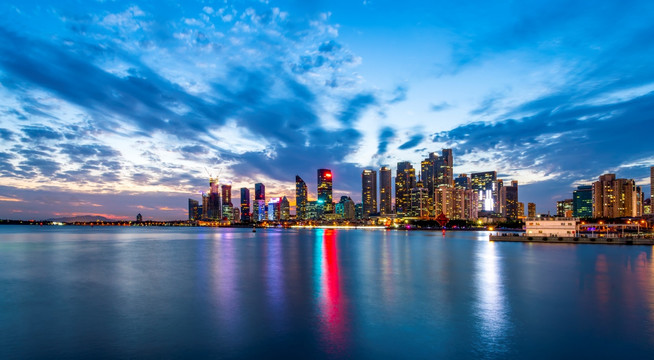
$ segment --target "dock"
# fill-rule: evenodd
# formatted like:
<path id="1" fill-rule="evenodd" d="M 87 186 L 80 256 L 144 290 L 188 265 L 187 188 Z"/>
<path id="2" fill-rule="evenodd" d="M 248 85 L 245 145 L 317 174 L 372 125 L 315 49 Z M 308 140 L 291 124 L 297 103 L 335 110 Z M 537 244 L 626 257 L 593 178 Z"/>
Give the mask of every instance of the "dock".
<path id="1" fill-rule="evenodd" d="M 584 236 L 578 237 L 537 236 L 527 236 L 523 233 L 500 233 L 496 234 L 491 234 L 488 241 L 507 242 L 540 243 L 576 244 L 594 244 L 617 245 L 643 245 L 650 246 L 654 245 L 654 238 L 650 237 L 638 236 L 614 237 L 588 237 Z"/>

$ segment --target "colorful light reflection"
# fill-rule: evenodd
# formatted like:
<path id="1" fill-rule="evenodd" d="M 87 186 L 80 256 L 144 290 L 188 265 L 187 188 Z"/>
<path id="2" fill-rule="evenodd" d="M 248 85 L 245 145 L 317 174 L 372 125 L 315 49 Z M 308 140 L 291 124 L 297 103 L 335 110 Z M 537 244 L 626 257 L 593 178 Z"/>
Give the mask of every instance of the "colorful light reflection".
<path id="1" fill-rule="evenodd" d="M 343 353 L 347 346 L 347 337 L 348 327 L 345 307 L 346 301 L 345 297 L 341 290 L 340 275 L 338 261 L 338 244 L 336 238 L 336 231 L 328 229 L 316 231 L 315 252 L 316 250 L 315 263 L 315 272 L 314 276 L 316 282 L 321 337 L 328 353 L 335 354 Z"/>

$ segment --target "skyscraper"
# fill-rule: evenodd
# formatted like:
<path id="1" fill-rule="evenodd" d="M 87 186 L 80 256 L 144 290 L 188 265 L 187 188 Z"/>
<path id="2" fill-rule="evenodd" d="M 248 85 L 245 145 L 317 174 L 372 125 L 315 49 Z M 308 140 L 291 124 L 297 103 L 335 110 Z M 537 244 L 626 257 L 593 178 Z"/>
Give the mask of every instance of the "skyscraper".
<path id="1" fill-rule="evenodd" d="M 590 218 L 593 216 L 592 209 L 593 198 L 592 195 L 592 186 L 588 185 L 582 185 L 573 191 L 573 216 L 581 218 Z"/>
<path id="2" fill-rule="evenodd" d="M 256 183 L 255 186 L 255 200 L 264 200 L 265 202 L 265 188 L 264 184 L 260 183 Z"/>
<path id="3" fill-rule="evenodd" d="M 495 210 L 494 191 L 496 191 L 497 183 L 497 173 L 494 171 L 487 172 L 473 173 L 471 175 L 471 183 L 472 189 L 478 193 L 478 197 L 479 211 L 494 212 Z"/>
<path id="4" fill-rule="evenodd" d="M 283 220 L 289 220 L 290 218 L 290 205 L 288 200 L 286 196 L 284 196 L 281 201 L 280 208 L 280 219 Z"/>
<path id="5" fill-rule="evenodd" d="M 221 186 L 222 194 L 222 204 L 224 205 L 228 205 L 232 206 L 233 205 L 231 199 L 231 192 L 232 186 L 227 184 L 225 184 Z"/>
<path id="6" fill-rule="evenodd" d="M 218 179 L 210 178 L 210 190 L 207 203 L 207 216 L 209 220 L 221 220 L 222 216 L 222 205 L 219 187 Z"/>
<path id="7" fill-rule="evenodd" d="M 392 197 L 391 190 L 392 192 L 391 175 L 391 169 L 386 166 L 382 166 L 379 171 L 380 193 L 380 211 L 381 215 L 385 215 L 392 214 Z"/>
<path id="8" fill-rule="evenodd" d="M 251 220 L 250 215 L 250 192 L 248 188 L 241 188 L 240 190 L 241 216 L 241 221 L 244 222 L 248 222 Z"/>
<path id="9" fill-rule="evenodd" d="M 520 216 L 519 212 L 518 201 L 518 181 L 515 180 L 511 182 L 511 186 L 504 186 L 500 188 L 500 196 L 501 200 L 502 216 L 503 216 L 509 219 L 516 219 Z"/>
<path id="10" fill-rule="evenodd" d="M 324 205 L 324 213 L 333 213 L 332 184 L 333 183 L 332 174 L 331 170 L 327 169 L 318 169 L 317 174 L 317 187 L 318 203 L 322 202 Z"/>
<path id="11" fill-rule="evenodd" d="M 297 174 L 295 179 L 296 183 L 296 220 L 304 220 L 308 219 L 307 214 L 307 186 L 303 179 L 299 176 Z"/>
<path id="12" fill-rule="evenodd" d="M 439 160 L 437 163 L 437 177 L 435 180 L 437 186 L 445 185 L 452 187 L 454 179 L 453 174 L 453 158 L 452 149 L 442 149 L 442 154 L 439 158 Z"/>
<path id="13" fill-rule="evenodd" d="M 362 192 L 363 214 L 364 218 L 370 217 L 370 214 L 377 213 L 377 182 L 376 171 L 372 170 L 365 169 L 362 173 Z"/>
<path id="14" fill-rule="evenodd" d="M 468 174 L 459 174 L 459 175 L 455 180 L 455 187 L 463 189 L 471 189 L 471 179 L 466 175 Z"/>
<path id="15" fill-rule="evenodd" d="M 398 162 L 395 183 L 395 191 L 396 213 L 400 216 L 407 216 L 411 205 L 411 189 L 416 187 L 415 171 L 410 162 Z"/>
<path id="16" fill-rule="evenodd" d="M 650 169 L 650 206 L 653 206 L 651 205 L 654 201 L 654 167 L 653 165 Z M 654 213 L 654 211 L 649 211 L 652 213 Z"/>
<path id="17" fill-rule="evenodd" d="M 190 221 L 194 221 L 199 219 L 199 213 L 198 215 L 199 208 L 199 204 L 197 200 L 192 199 L 188 199 L 188 218 Z"/>
<path id="18" fill-rule="evenodd" d="M 262 221 L 266 220 L 267 207 L 265 200 L 265 186 L 261 183 L 255 183 L 255 198 L 253 204 L 253 221 Z"/>

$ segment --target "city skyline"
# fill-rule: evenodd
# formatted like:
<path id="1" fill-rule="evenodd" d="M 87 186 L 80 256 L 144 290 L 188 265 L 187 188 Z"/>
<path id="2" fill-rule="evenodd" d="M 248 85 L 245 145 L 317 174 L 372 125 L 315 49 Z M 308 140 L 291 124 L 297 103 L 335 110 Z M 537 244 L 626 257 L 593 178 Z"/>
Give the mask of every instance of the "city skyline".
<path id="1" fill-rule="evenodd" d="M 231 187 L 231 196 L 238 199 L 241 187 L 254 192 L 254 183 L 266 184 L 267 196 L 295 200 L 295 174 L 306 181 L 309 199 L 317 199 L 315 169 L 333 170 L 333 200 L 349 195 L 356 203 L 361 201 L 361 171 L 388 165 L 394 176 L 397 162 L 410 161 L 418 177 L 423 159 L 431 152 L 447 148 L 454 149 L 453 175 L 497 171 L 496 178 L 520 183 L 520 202 L 535 203 L 539 212 L 556 212 L 557 201 L 570 198 L 579 185 L 591 185 L 600 175 L 610 173 L 635 181 L 650 198 L 654 152 L 650 138 L 654 98 L 654 72 L 647 60 L 654 56 L 648 19 L 654 14 L 654 4 L 641 0 L 627 4 L 607 3 L 591 8 L 582 3 L 536 1 L 529 4 L 464 4 L 410 2 L 399 7 L 383 2 L 334 2 L 315 4 L 271 0 L 263 2 L 215 3 L 200 1 L 180 4 L 135 2 L 42 4 L 10 1 L 0 6 L 0 218 L 25 219 L 95 214 L 111 218 L 178 219 L 186 219 L 186 200 L 206 190 L 207 170 Z"/>

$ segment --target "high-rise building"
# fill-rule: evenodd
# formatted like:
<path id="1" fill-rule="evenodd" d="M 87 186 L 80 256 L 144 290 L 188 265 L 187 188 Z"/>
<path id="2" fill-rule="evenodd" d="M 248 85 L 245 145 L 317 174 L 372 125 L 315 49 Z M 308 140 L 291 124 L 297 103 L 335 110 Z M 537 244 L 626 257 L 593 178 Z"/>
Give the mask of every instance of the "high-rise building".
<path id="1" fill-rule="evenodd" d="M 497 173 L 494 171 L 487 172 L 473 173 L 471 175 L 471 186 L 478 194 L 479 211 L 490 212 L 490 213 L 495 212 L 495 205 L 494 194 L 497 190 Z"/>
<path id="2" fill-rule="evenodd" d="M 574 203 L 573 199 L 564 199 L 566 200 L 557 201 L 557 217 L 568 217 L 573 216 L 573 203 Z"/>
<path id="3" fill-rule="evenodd" d="M 351 198 L 347 196 L 341 196 L 340 200 L 335 206 L 335 213 L 340 215 L 340 217 L 346 220 L 353 220 L 355 217 L 355 205 Z"/>
<path id="4" fill-rule="evenodd" d="M 511 186 L 502 186 L 500 189 L 500 200 L 502 212 L 502 216 L 508 219 L 517 219 L 520 215 L 518 205 L 518 181 L 515 180 L 511 182 Z"/>
<path id="5" fill-rule="evenodd" d="M 224 219 L 230 222 L 232 222 L 234 221 L 233 214 L 233 205 L 229 204 L 223 204 L 222 207 L 222 215 L 221 219 Z"/>
<path id="6" fill-rule="evenodd" d="M 306 210 L 308 200 L 307 195 L 307 186 L 303 179 L 297 174 L 295 179 L 296 183 L 296 220 L 304 220 L 308 219 L 307 214 L 307 208 Z"/>
<path id="7" fill-rule="evenodd" d="M 654 202 L 654 167 L 653 165 L 650 169 L 650 204 Z M 650 213 L 654 213 L 654 211 L 650 211 Z"/>
<path id="8" fill-rule="evenodd" d="M 236 222 L 241 222 L 239 221 L 240 217 L 240 209 L 237 207 L 236 206 L 233 210 L 233 221 Z"/>
<path id="9" fill-rule="evenodd" d="M 535 217 L 536 217 L 536 204 L 534 203 L 529 202 L 528 205 L 528 217 L 532 218 Z"/>
<path id="10" fill-rule="evenodd" d="M 593 199 L 593 217 L 597 218 L 608 217 L 606 218 L 629 217 L 642 216 L 643 195 L 640 187 L 637 187 L 633 179 L 616 179 L 614 174 L 604 174 L 599 177 L 599 181 L 593 183 L 592 187 Z"/>
<path id="11" fill-rule="evenodd" d="M 225 184 L 221 186 L 222 194 L 222 204 L 224 205 L 228 205 L 232 206 L 233 205 L 231 199 L 231 192 L 232 186 L 227 184 Z"/>
<path id="12" fill-rule="evenodd" d="M 377 177 L 376 171 L 372 170 L 365 169 L 362 173 L 362 192 L 363 214 L 364 218 L 366 218 L 373 214 L 377 213 Z"/>
<path id="13" fill-rule="evenodd" d="M 524 209 L 524 204 L 523 202 L 519 202 L 518 205 L 518 217 L 520 218 L 524 218 L 525 216 L 524 212 L 525 208 Z"/>
<path id="14" fill-rule="evenodd" d="M 242 188 L 240 189 L 241 217 L 241 222 L 249 222 L 251 221 L 250 214 L 251 209 L 250 206 L 250 190 L 247 188 Z"/>
<path id="15" fill-rule="evenodd" d="M 278 221 L 280 220 L 281 212 L 281 199 L 279 198 L 271 198 L 269 202 L 268 203 L 268 208 L 267 212 L 269 221 Z"/>
<path id="16" fill-rule="evenodd" d="M 463 189 L 471 189 L 471 179 L 466 175 L 468 174 L 460 174 L 456 179 L 455 177 L 454 185 L 455 187 Z"/>
<path id="17" fill-rule="evenodd" d="M 218 179 L 210 178 L 210 190 L 207 203 L 207 218 L 210 220 L 222 220 L 222 207 L 221 196 L 218 181 Z"/>
<path id="18" fill-rule="evenodd" d="M 265 202 L 265 188 L 264 184 L 260 183 L 256 183 L 255 186 L 255 200 L 264 200 Z"/>
<path id="19" fill-rule="evenodd" d="M 281 200 L 280 207 L 280 219 L 285 221 L 290 219 L 290 205 L 288 200 L 285 195 Z"/>
<path id="20" fill-rule="evenodd" d="M 443 185 L 452 187 L 454 185 L 453 168 L 453 158 L 452 149 L 442 149 L 442 153 L 437 164 L 438 165 L 437 172 L 437 177 L 435 180 L 437 186 Z"/>
<path id="21" fill-rule="evenodd" d="M 415 171 L 410 162 L 398 162 L 395 183 L 395 200 L 396 204 L 395 209 L 398 216 L 407 216 L 411 203 L 411 189 L 416 187 Z"/>
<path id="22" fill-rule="evenodd" d="M 386 166 L 382 166 L 379 171 L 380 193 L 380 211 L 381 215 L 387 215 L 392 214 L 392 197 L 391 190 L 392 192 L 391 175 L 391 169 Z"/>
<path id="23" fill-rule="evenodd" d="M 199 204 L 197 200 L 192 199 L 188 199 L 188 219 L 191 221 L 199 220 L 199 218 L 200 214 L 198 214 L 199 208 Z"/>
<path id="24" fill-rule="evenodd" d="M 420 180 L 416 182 L 416 187 L 411 188 L 410 193 L 410 205 L 408 213 L 408 216 L 413 217 L 428 218 L 430 215 L 429 203 L 430 205 L 429 198 L 428 189 L 425 188 L 422 181 Z"/>
<path id="25" fill-rule="evenodd" d="M 577 186 L 577 189 L 573 191 L 573 216 L 581 218 L 590 218 L 593 216 L 592 209 L 593 198 L 592 193 L 592 186 L 588 185 Z"/>
<path id="26" fill-rule="evenodd" d="M 317 174 L 317 188 L 318 202 L 323 204 L 325 213 L 333 213 L 333 205 L 332 190 L 333 178 L 332 171 L 328 169 L 318 169 Z"/>

